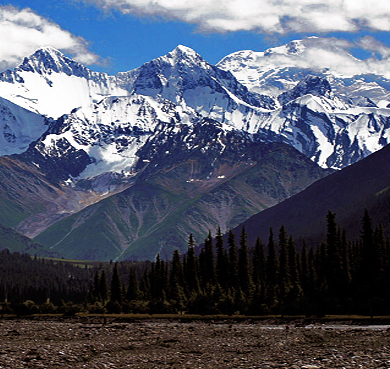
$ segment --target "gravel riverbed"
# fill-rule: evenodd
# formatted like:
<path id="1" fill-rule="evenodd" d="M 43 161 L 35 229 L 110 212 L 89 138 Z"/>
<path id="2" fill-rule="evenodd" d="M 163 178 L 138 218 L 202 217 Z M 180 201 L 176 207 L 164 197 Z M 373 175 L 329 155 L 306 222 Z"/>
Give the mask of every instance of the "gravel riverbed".
<path id="1" fill-rule="evenodd" d="M 280 368 L 303 369 L 328 368 L 390 368 L 390 330 L 388 326 L 375 326 L 343 324 L 306 324 L 291 322 L 287 325 L 274 324 L 262 321 L 248 321 L 232 323 L 228 320 L 214 321 L 195 321 L 185 322 L 165 320 L 139 320 L 127 321 L 96 319 L 54 319 L 38 320 L 22 319 L 0 320 L 0 368 L 18 369 L 23 368 L 230 368 Z"/>

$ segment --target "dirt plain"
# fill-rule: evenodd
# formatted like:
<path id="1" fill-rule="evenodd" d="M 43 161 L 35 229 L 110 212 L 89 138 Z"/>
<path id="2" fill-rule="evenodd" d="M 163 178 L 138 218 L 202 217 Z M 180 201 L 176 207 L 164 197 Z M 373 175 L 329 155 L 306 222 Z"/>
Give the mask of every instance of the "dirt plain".
<path id="1" fill-rule="evenodd" d="M 303 320 L 293 320 L 286 322 L 267 320 L 245 320 L 238 322 L 230 320 L 196 320 L 188 321 L 168 319 L 121 319 L 95 317 L 91 318 L 66 318 L 0 319 L 0 368 L 18 369 L 23 368 L 278 368 L 304 369 L 327 368 L 390 368 L 390 330 L 388 325 L 374 325 L 367 323 L 344 322 L 340 323 L 322 323 Z"/>

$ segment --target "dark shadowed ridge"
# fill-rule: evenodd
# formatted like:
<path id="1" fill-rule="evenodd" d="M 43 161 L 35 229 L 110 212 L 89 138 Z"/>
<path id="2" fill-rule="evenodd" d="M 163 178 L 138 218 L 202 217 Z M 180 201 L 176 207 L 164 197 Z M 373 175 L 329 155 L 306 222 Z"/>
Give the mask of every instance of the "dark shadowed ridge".
<path id="1" fill-rule="evenodd" d="M 347 233 L 350 238 L 359 238 L 360 227 L 364 209 L 367 209 L 374 222 L 374 225 L 382 224 L 388 236 L 390 230 L 390 147 L 386 146 L 381 150 L 342 170 L 317 181 L 301 192 L 275 206 L 253 216 L 233 230 L 238 237 L 244 225 L 250 242 L 253 246 L 258 235 L 266 245 L 268 241 L 270 227 L 272 227 L 276 238 L 281 225 L 285 225 L 287 232 L 297 240 L 305 237 L 310 245 L 314 245 L 322 240 L 326 233 L 326 214 L 328 210 L 336 213 L 336 221 L 343 227 L 347 229 Z"/>

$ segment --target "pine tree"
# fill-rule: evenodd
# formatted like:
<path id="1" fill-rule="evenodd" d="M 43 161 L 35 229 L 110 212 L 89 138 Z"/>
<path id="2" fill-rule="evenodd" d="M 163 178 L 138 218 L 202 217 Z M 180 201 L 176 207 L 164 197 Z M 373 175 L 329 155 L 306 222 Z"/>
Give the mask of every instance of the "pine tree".
<path id="1" fill-rule="evenodd" d="M 239 258 L 238 262 L 239 280 L 241 289 L 245 293 L 247 297 L 252 293 L 254 289 L 252 277 L 251 272 L 251 265 L 249 257 L 249 253 L 247 243 L 247 238 L 244 226 L 241 231 L 240 240 Z"/>
<path id="2" fill-rule="evenodd" d="M 290 271 L 289 259 L 288 244 L 287 233 L 283 224 L 279 231 L 279 253 L 280 257 L 279 259 L 280 265 L 279 278 L 280 294 L 280 298 L 281 302 L 285 301 L 292 287 Z"/>
<path id="3" fill-rule="evenodd" d="M 326 238 L 328 261 L 326 270 L 327 278 L 326 278 L 328 285 L 330 293 L 335 296 L 341 296 L 342 292 L 341 286 L 344 273 L 343 272 L 342 264 L 342 260 L 340 252 L 340 233 L 337 229 L 337 224 L 335 220 L 337 214 L 328 211 L 327 216 L 327 240 Z"/>
<path id="4" fill-rule="evenodd" d="M 92 290 L 93 294 L 94 300 L 97 301 L 101 300 L 100 291 L 100 280 L 99 271 L 96 271 L 94 278 L 93 291 Z"/>
<path id="5" fill-rule="evenodd" d="M 385 259 L 386 251 L 386 241 L 385 239 L 382 225 L 381 224 L 375 228 L 373 235 L 373 241 L 375 262 L 375 271 L 373 283 L 374 292 L 375 296 L 384 296 L 388 294 L 385 274 L 385 269 L 386 263 Z"/>
<path id="6" fill-rule="evenodd" d="M 283 224 L 279 231 L 279 238 L 280 270 L 279 275 L 280 281 L 286 284 L 286 285 L 290 285 L 291 279 L 290 270 L 289 257 L 288 242 L 287 233 L 285 228 Z"/>
<path id="7" fill-rule="evenodd" d="M 378 268 L 377 257 L 377 253 L 376 246 L 374 242 L 374 233 L 371 219 L 369 215 L 367 210 L 365 210 L 362 222 L 361 238 L 362 242 L 361 253 L 361 264 L 359 272 L 359 280 L 361 287 L 364 296 L 372 298 L 375 292 L 375 281 L 377 273 Z"/>
<path id="8" fill-rule="evenodd" d="M 165 262 L 161 259 L 159 254 L 157 254 L 156 259 L 152 264 L 149 278 L 150 282 L 151 290 L 151 295 L 152 299 L 155 299 L 165 301 L 168 284 L 168 267 Z"/>
<path id="9" fill-rule="evenodd" d="M 299 278 L 297 260 L 297 252 L 295 244 L 293 239 L 290 235 L 288 243 L 288 250 L 289 258 L 288 258 L 291 280 L 292 284 L 299 283 Z"/>
<path id="10" fill-rule="evenodd" d="M 122 299 L 122 287 L 119 275 L 118 268 L 118 263 L 115 263 L 111 282 L 111 292 L 110 301 L 115 302 L 121 303 Z"/>
<path id="11" fill-rule="evenodd" d="M 308 263 L 307 261 L 308 269 L 308 287 L 309 293 L 312 297 L 318 290 L 316 290 L 317 275 L 315 265 L 315 258 L 314 251 L 313 247 L 310 247 L 308 254 Z"/>
<path id="12" fill-rule="evenodd" d="M 309 294 L 309 273 L 308 252 L 306 242 L 304 239 L 303 243 L 300 260 L 301 266 L 301 273 L 300 278 L 303 291 L 307 297 Z"/>
<path id="13" fill-rule="evenodd" d="M 278 282 L 279 276 L 279 262 L 277 254 L 276 249 L 273 232 L 271 227 L 270 232 L 268 246 L 267 269 L 267 303 L 270 308 L 275 308 L 279 303 L 278 299 L 279 291 L 279 286 Z"/>
<path id="14" fill-rule="evenodd" d="M 195 244 L 192 233 L 191 233 L 189 237 L 188 245 L 187 260 L 187 267 L 185 271 L 184 270 L 186 281 L 187 287 L 190 293 L 194 292 L 198 293 L 200 289 L 199 276 L 199 263 L 195 253 Z"/>
<path id="15" fill-rule="evenodd" d="M 182 285 L 184 280 L 183 267 L 179 250 L 175 249 L 177 250 L 174 250 L 171 264 L 172 265 L 170 273 L 170 286 L 172 286 L 176 283 Z"/>
<path id="16" fill-rule="evenodd" d="M 386 240 L 384 234 L 383 226 L 380 224 L 375 228 L 373 238 L 374 236 L 374 241 L 376 254 L 377 262 L 377 266 L 379 270 L 383 271 L 385 267 L 386 251 Z"/>
<path id="17" fill-rule="evenodd" d="M 204 245 L 204 260 L 202 274 L 201 272 L 203 287 L 207 284 L 216 285 L 216 272 L 215 259 L 213 243 L 213 239 L 210 230 L 208 236 L 206 239 Z"/>
<path id="18" fill-rule="evenodd" d="M 129 301 L 138 300 L 140 296 L 140 291 L 136 271 L 134 267 L 133 266 L 130 270 L 129 279 L 129 283 L 126 298 Z"/>
<path id="19" fill-rule="evenodd" d="M 101 274 L 100 280 L 99 295 L 101 296 L 101 300 L 104 301 L 106 301 L 108 297 L 108 285 L 105 271 L 103 270 Z"/>
<path id="20" fill-rule="evenodd" d="M 342 296 L 347 297 L 350 293 L 351 276 L 350 255 L 350 245 L 347 239 L 346 230 L 342 229 L 339 243 L 340 245 L 340 251 L 342 267 L 342 286 L 341 284 Z"/>
<path id="21" fill-rule="evenodd" d="M 228 243 L 229 251 L 228 249 L 229 257 L 229 285 L 232 287 L 238 287 L 238 264 L 237 249 L 235 240 L 235 236 L 232 230 L 230 228 L 228 235 Z"/>
<path id="22" fill-rule="evenodd" d="M 174 250 L 172 260 L 172 265 L 170 275 L 170 299 L 173 300 L 175 308 L 177 312 L 181 312 L 184 308 L 184 304 L 186 299 L 183 286 L 184 282 L 184 276 L 180 253 L 178 250 Z"/>
<path id="23" fill-rule="evenodd" d="M 317 246 L 316 255 L 316 259 L 317 279 L 318 287 L 323 295 L 326 295 L 328 292 L 328 281 L 329 275 L 328 264 L 328 255 L 327 246 L 326 242 L 322 242 L 318 248 Z"/>
<path id="24" fill-rule="evenodd" d="M 216 268 L 217 276 L 217 280 L 220 286 L 226 288 L 227 283 L 228 279 L 228 256 L 223 244 L 223 239 L 220 227 L 218 227 L 215 239 L 216 239 L 217 261 Z"/>
<path id="25" fill-rule="evenodd" d="M 256 242 L 252 261 L 253 263 L 253 281 L 256 286 L 264 286 L 266 281 L 266 264 L 264 252 L 264 248 L 260 238 L 257 238 Z"/>
<path id="26" fill-rule="evenodd" d="M 150 281 L 149 277 L 150 273 L 148 269 L 145 269 L 140 284 L 140 289 L 142 296 L 144 300 L 149 301 L 151 298 L 151 290 Z"/>
<path id="27" fill-rule="evenodd" d="M 277 254 L 276 249 L 273 232 L 272 228 L 271 227 L 270 232 L 268 246 L 267 268 L 267 273 L 268 283 L 275 286 L 278 284 L 279 268 L 279 262 Z"/>

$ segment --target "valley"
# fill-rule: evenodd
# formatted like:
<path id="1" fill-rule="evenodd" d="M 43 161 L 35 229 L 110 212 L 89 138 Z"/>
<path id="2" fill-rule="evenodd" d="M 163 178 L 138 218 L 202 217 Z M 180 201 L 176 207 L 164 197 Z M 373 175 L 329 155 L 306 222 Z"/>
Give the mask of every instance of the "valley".
<path id="1" fill-rule="evenodd" d="M 152 259 L 158 254 L 169 259 L 174 249 L 186 251 L 188 234 L 192 233 L 200 245 L 209 231 L 214 232 L 219 227 L 225 232 L 240 225 L 248 219 L 284 201 L 325 177 L 333 178 L 333 172 L 341 172 L 387 145 L 390 125 L 389 84 L 384 76 L 344 75 L 315 67 L 298 69 L 292 65 L 315 47 L 321 39 L 307 38 L 261 52 L 238 52 L 227 56 L 213 66 L 192 49 L 180 45 L 170 52 L 133 70 L 112 76 L 90 70 L 51 47 L 41 48 L 15 68 L 0 74 L 0 169 L 1 174 L 0 203 L 4 210 L 0 215 L 0 223 L 32 238 L 42 246 L 42 255 L 54 253 L 63 257 L 94 260 Z M 315 217 L 323 219 L 326 211 L 324 206 Z M 300 233 L 300 228 L 291 222 L 291 232 Z M 286 63 L 280 66 L 277 61 L 283 57 Z M 345 226 L 358 228 L 350 222 Z"/>

